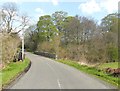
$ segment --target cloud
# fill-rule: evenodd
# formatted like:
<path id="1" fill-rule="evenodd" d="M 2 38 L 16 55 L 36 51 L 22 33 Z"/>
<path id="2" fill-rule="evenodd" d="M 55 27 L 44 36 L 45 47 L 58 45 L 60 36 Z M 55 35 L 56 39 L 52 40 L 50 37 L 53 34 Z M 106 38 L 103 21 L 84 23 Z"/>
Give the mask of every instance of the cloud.
<path id="1" fill-rule="evenodd" d="M 109 13 L 112 13 L 118 11 L 118 3 L 120 0 L 102 0 L 100 3 L 101 8 L 105 10 Z"/>
<path id="2" fill-rule="evenodd" d="M 43 9 L 39 8 L 37 8 L 34 10 L 38 13 L 42 13 L 40 14 L 44 13 Z"/>
<path id="3" fill-rule="evenodd" d="M 96 13 L 94 12 L 99 12 L 104 11 L 108 13 L 111 13 L 119 11 L 118 10 L 118 3 L 120 0 L 100 0 L 98 3 L 98 0 L 89 0 L 84 3 L 81 3 L 78 8 L 84 13 L 91 14 Z"/>
<path id="4" fill-rule="evenodd" d="M 53 5 L 56 6 L 58 5 L 58 0 L 52 0 Z"/>
<path id="5" fill-rule="evenodd" d="M 34 15 L 34 20 L 37 21 L 38 21 L 40 16 L 43 16 L 47 14 L 44 13 L 38 13 Z"/>
<path id="6" fill-rule="evenodd" d="M 93 14 L 93 13 L 101 11 L 101 9 L 98 3 L 94 0 L 90 0 L 86 2 L 79 5 L 79 9 L 83 12 L 89 14 Z"/>
<path id="7" fill-rule="evenodd" d="M 45 13 L 43 9 L 39 7 L 35 9 L 36 14 L 35 12 L 34 16 L 34 20 L 37 20 L 38 21 L 40 16 L 46 15 L 45 14 Z"/>

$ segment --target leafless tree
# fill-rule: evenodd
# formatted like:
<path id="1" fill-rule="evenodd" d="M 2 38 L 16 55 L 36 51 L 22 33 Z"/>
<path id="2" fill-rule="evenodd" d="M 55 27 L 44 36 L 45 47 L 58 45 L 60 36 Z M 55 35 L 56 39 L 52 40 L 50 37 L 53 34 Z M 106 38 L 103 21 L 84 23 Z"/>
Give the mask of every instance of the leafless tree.
<path id="1" fill-rule="evenodd" d="M 29 17 L 25 15 L 21 15 L 18 10 L 17 5 L 14 3 L 4 3 L 1 9 L 0 10 L 1 10 L 0 15 L 1 15 L 0 19 L 1 17 L 0 21 L 1 19 L 0 26 L 2 32 L 6 32 L 10 34 L 13 33 L 18 33 L 22 30 L 24 30 L 27 25 L 29 20 L 28 18 Z"/>

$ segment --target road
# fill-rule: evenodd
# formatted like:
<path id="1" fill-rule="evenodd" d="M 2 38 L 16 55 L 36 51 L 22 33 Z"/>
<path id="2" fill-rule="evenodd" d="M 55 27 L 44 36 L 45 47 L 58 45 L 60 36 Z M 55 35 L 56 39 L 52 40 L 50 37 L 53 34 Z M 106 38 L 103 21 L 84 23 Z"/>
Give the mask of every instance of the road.
<path id="1" fill-rule="evenodd" d="M 99 80 L 94 77 L 88 75 L 74 68 L 58 62 L 51 60 L 51 59 L 40 56 L 34 54 L 28 53 L 26 53 L 26 56 L 31 60 L 32 64 L 28 72 L 17 81 L 11 88 L 12 89 L 108 89 L 113 88 L 109 85 L 106 85 L 104 82 Z"/>

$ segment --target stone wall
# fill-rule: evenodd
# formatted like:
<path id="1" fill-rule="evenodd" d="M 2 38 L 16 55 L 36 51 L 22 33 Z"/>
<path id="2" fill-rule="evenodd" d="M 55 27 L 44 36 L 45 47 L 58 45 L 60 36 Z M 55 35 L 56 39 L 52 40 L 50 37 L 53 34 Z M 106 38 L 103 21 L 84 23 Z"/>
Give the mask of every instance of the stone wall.
<path id="1" fill-rule="evenodd" d="M 56 54 L 52 54 L 47 52 L 39 52 L 38 51 L 34 52 L 35 54 L 47 57 L 56 59 L 57 58 Z"/>

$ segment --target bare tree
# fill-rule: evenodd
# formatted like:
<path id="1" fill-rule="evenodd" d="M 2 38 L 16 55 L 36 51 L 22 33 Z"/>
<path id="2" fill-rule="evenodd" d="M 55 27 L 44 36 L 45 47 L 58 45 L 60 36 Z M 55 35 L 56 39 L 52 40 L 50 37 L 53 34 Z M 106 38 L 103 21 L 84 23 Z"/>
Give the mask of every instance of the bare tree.
<path id="1" fill-rule="evenodd" d="M 17 6 L 15 3 L 4 3 L 1 9 L 1 18 L 2 24 L 1 22 L 0 26 L 2 30 L 0 31 L 5 32 L 6 32 L 10 34 L 13 33 L 19 33 L 22 29 L 23 31 L 26 26 L 27 26 L 28 20 L 29 22 L 28 16 L 19 14 Z"/>

